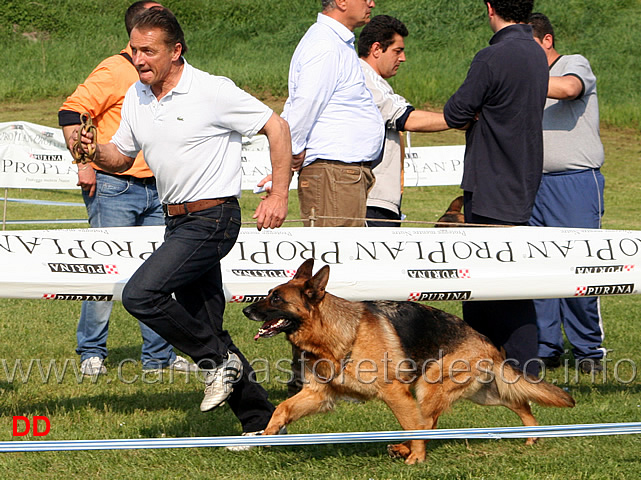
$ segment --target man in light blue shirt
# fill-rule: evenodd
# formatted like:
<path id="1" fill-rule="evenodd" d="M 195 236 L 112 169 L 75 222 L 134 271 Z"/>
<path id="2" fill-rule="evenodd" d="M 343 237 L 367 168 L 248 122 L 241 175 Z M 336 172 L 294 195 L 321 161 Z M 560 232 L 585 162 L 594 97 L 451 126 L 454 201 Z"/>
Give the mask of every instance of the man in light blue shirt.
<path id="1" fill-rule="evenodd" d="M 301 215 L 306 226 L 365 226 L 367 193 L 375 183 L 370 164 L 379 158 L 384 138 L 384 122 L 365 83 L 364 76 L 354 46 L 354 29 L 368 23 L 374 0 L 322 0 L 323 10 L 300 42 L 291 60 L 289 75 L 289 94 L 282 116 L 289 123 L 292 135 L 292 152 L 294 156 L 294 169 L 300 169 L 298 187 Z"/>

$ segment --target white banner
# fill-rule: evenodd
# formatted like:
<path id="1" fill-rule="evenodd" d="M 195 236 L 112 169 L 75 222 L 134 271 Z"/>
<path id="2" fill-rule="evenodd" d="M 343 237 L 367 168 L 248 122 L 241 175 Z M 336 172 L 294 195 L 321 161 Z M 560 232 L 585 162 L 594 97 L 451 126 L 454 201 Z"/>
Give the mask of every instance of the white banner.
<path id="1" fill-rule="evenodd" d="M 463 172 L 465 145 L 458 145 L 456 146 L 416 147 L 407 148 L 405 152 L 404 177 L 404 187 L 423 186 L 431 186 L 460 185 Z"/>
<path id="2" fill-rule="evenodd" d="M 0 188 L 59 189 L 77 189 L 77 168 L 72 162 L 72 157 L 66 148 L 63 135 L 61 129 L 56 129 L 21 121 L 0 123 Z"/>
<path id="3" fill-rule="evenodd" d="M 328 292 L 353 300 L 380 299 L 421 301 L 541 298 L 627 294 L 638 294 L 641 281 L 641 234 L 637 231 L 588 230 L 533 227 L 494 228 L 484 227 L 467 229 L 345 228 L 284 228 L 259 232 L 253 228 L 243 228 L 234 249 L 221 263 L 228 302 L 251 302 L 265 295 L 270 288 L 288 280 L 306 258 L 316 259 L 315 271 L 327 263 L 331 268 Z M 164 227 L 125 227 L 106 229 L 12 231 L 0 233 L 0 296 L 8 298 L 38 298 L 56 300 L 119 300 L 124 285 L 135 270 L 162 243 Z"/>
<path id="4" fill-rule="evenodd" d="M 72 158 L 65 146 L 62 130 L 21 121 L 0 123 L 0 188 L 61 189 L 77 189 L 77 167 L 72 162 Z M 459 185 L 462 178 L 464 146 L 426 147 L 407 148 L 405 162 L 405 186 Z M 254 190 L 258 182 L 271 172 L 268 141 L 264 135 L 257 135 L 251 139 L 243 138 L 243 147 L 241 168 L 243 172 L 242 190 Z M 297 189 L 297 178 L 295 174 L 289 188 Z"/>
<path id="5" fill-rule="evenodd" d="M 404 175 L 404 187 L 452 185 L 460 185 L 463 171 L 464 145 L 455 146 L 417 147 L 407 148 L 405 152 Z M 271 172 L 271 166 L 269 156 L 269 145 L 264 136 L 260 135 L 250 140 L 243 138 L 242 168 L 243 174 L 242 190 L 253 190 L 258 182 Z M 289 189 L 297 189 L 297 175 L 294 175 Z"/>

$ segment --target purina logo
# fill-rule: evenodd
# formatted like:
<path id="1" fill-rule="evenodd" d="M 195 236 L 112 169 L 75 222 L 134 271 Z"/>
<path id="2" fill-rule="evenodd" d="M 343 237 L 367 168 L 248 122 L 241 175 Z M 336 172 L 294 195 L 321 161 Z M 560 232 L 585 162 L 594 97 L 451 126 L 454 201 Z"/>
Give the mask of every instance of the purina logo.
<path id="1" fill-rule="evenodd" d="M 90 274 L 105 274 L 109 275 L 118 274 L 118 270 L 116 265 L 90 264 L 74 264 L 52 263 L 48 263 L 50 270 L 54 273 L 67 273 Z"/>
<path id="2" fill-rule="evenodd" d="M 433 269 L 431 270 L 408 270 L 407 274 L 410 278 L 415 279 L 463 279 L 470 278 L 470 274 L 469 269 Z"/>
<path id="3" fill-rule="evenodd" d="M 42 299 L 49 300 L 60 300 L 83 301 L 113 301 L 113 295 L 107 294 L 44 294 Z"/>
<path id="4" fill-rule="evenodd" d="M 59 154 L 31 154 L 30 157 L 34 159 L 34 160 L 52 162 L 62 162 L 63 160 L 63 156 Z"/>
<path id="5" fill-rule="evenodd" d="M 591 286 L 580 286 L 576 288 L 575 296 L 596 296 L 609 295 L 634 294 L 634 283 L 630 284 L 605 285 Z"/>
<path id="6" fill-rule="evenodd" d="M 232 269 L 232 273 L 236 276 L 243 277 L 266 278 L 285 278 L 292 277 L 295 271 L 278 269 L 256 269 L 250 270 L 236 269 Z"/>
<path id="7" fill-rule="evenodd" d="M 439 301 L 462 300 L 467 300 L 471 298 L 471 291 L 453 291 L 449 292 L 419 292 L 411 293 L 408 298 L 409 301 Z"/>
<path id="8" fill-rule="evenodd" d="M 266 298 L 266 295 L 233 295 L 230 301 L 230 303 L 253 303 L 262 299 Z"/>
<path id="9" fill-rule="evenodd" d="M 613 273 L 630 272 L 634 270 L 635 266 L 633 265 L 614 265 L 610 266 L 584 266 L 576 267 L 575 272 L 576 275 L 585 274 L 596 274 Z"/>

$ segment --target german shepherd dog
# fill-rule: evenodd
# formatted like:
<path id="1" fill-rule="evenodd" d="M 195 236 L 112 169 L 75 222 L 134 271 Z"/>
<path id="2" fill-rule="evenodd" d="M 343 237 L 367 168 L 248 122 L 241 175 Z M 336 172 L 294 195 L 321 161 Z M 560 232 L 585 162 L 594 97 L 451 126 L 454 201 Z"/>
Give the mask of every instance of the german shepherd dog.
<path id="1" fill-rule="evenodd" d="M 306 382 L 300 392 L 278 405 L 263 434 L 277 434 L 282 427 L 304 416 L 332 409 L 338 397 L 349 396 L 364 400 L 379 398 L 389 406 L 404 430 L 435 429 L 439 416 L 458 399 L 464 398 L 482 405 L 502 405 L 515 412 L 526 426 L 538 425 L 529 406 L 530 400 L 544 406 L 573 407 L 574 399 L 560 388 L 534 378 L 524 377 L 523 373 L 511 367 L 487 338 L 479 334 L 458 317 L 428 306 L 406 301 L 375 301 L 353 302 L 335 296 L 325 291 L 329 276 L 329 266 L 325 265 L 312 276 L 313 263 L 311 259 L 304 262 L 290 281 L 272 289 L 266 298 L 247 306 L 242 312 L 250 319 L 263 323 L 254 339 L 265 338 L 284 332 L 288 340 L 305 353 Z M 404 458 L 407 464 L 425 461 L 425 440 L 414 440 L 387 447 L 391 456 Z"/>
<path id="2" fill-rule="evenodd" d="M 464 215 L 462 211 L 464 200 L 464 196 L 459 196 L 452 201 L 447 210 L 439 219 L 435 225 L 435 227 L 439 228 L 446 227 L 453 227 L 460 226 L 456 224 L 465 224 L 465 219 Z"/>

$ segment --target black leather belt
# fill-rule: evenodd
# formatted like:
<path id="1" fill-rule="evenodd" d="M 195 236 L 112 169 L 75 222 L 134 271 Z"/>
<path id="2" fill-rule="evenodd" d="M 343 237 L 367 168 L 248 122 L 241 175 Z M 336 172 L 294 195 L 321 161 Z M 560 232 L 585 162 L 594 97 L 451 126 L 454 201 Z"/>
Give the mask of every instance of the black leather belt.
<path id="1" fill-rule="evenodd" d="M 313 161 L 310 165 L 314 163 L 323 164 L 321 163 L 330 164 L 334 164 L 348 166 L 357 166 L 372 167 L 373 163 L 372 161 L 362 162 L 346 162 L 335 160 L 318 159 Z"/>
<path id="2" fill-rule="evenodd" d="M 100 170 L 96 170 L 96 173 L 98 173 L 120 179 L 124 181 L 129 181 L 146 185 L 156 185 L 156 180 L 154 176 L 149 177 L 145 177 L 141 178 L 129 175 L 122 175 L 104 171 Z"/>

